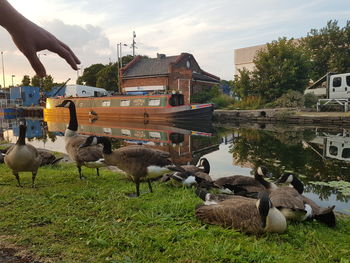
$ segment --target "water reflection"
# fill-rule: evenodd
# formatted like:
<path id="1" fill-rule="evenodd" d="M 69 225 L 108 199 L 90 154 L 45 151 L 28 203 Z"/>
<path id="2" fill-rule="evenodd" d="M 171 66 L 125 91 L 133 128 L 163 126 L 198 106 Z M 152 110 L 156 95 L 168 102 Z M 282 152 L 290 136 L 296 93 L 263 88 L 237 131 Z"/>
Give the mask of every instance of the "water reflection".
<path id="1" fill-rule="evenodd" d="M 161 149 L 170 153 L 175 163 L 180 164 L 196 164 L 201 157 L 205 156 L 211 164 L 211 176 L 215 178 L 237 174 L 252 176 L 252 168 L 262 165 L 266 166 L 276 178 L 283 172 L 290 171 L 298 175 L 305 185 L 305 194 L 321 206 L 336 205 L 336 210 L 350 214 L 349 194 L 338 189 L 327 186 L 314 184 L 311 182 L 350 181 L 350 158 L 349 154 L 350 144 L 349 130 L 292 127 L 281 127 L 269 125 L 250 125 L 245 127 L 221 128 L 214 128 L 210 125 L 200 127 L 195 123 L 172 126 L 158 123 L 138 123 L 122 122 L 114 120 L 103 120 L 79 119 L 79 132 L 87 135 L 94 134 L 110 137 L 116 146 L 120 146 L 141 143 L 153 148 Z M 60 152 L 65 153 L 63 134 L 69 119 L 40 120 L 27 119 L 27 137 L 34 146 Z M 7 120 L 2 123 L 0 135 L 9 141 L 16 142 L 18 134 L 18 120 Z"/>

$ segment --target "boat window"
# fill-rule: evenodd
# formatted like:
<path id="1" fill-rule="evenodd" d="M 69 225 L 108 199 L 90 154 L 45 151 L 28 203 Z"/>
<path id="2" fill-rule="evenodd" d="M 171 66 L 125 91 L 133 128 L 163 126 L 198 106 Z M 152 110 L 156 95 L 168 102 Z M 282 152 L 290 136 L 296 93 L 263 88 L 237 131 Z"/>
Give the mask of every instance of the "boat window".
<path id="1" fill-rule="evenodd" d="M 110 128 L 103 128 L 103 132 L 106 134 L 112 134 L 112 129 Z"/>
<path id="2" fill-rule="evenodd" d="M 161 139 L 161 134 L 158 132 L 149 132 L 149 134 L 150 138 L 155 139 Z"/>
<path id="3" fill-rule="evenodd" d="M 160 104 L 160 99 L 150 99 L 148 105 L 151 106 L 159 106 Z"/>
<path id="4" fill-rule="evenodd" d="M 350 148 L 345 148 L 344 150 L 343 148 L 342 154 L 342 158 L 346 158 L 349 159 L 350 157 Z"/>
<path id="5" fill-rule="evenodd" d="M 127 136 L 131 136 L 131 131 L 127 129 L 121 129 L 121 131 L 122 135 Z"/>
<path id="6" fill-rule="evenodd" d="M 102 106 L 105 107 L 109 107 L 111 105 L 111 101 L 102 101 Z"/>
<path id="7" fill-rule="evenodd" d="M 350 86 L 350 75 L 347 75 L 346 78 L 346 82 L 347 86 Z"/>
<path id="8" fill-rule="evenodd" d="M 333 87 L 340 87 L 341 85 L 341 77 L 335 77 L 333 80 Z"/>
<path id="9" fill-rule="evenodd" d="M 330 155 L 337 156 L 338 152 L 338 148 L 335 146 L 331 146 L 330 145 L 329 150 Z"/>
<path id="10" fill-rule="evenodd" d="M 130 106 L 130 100 L 121 100 L 120 106 Z"/>
<path id="11" fill-rule="evenodd" d="M 184 105 L 184 95 L 182 94 L 172 94 L 172 95 L 169 100 L 169 104 L 172 106 L 177 106 Z"/>

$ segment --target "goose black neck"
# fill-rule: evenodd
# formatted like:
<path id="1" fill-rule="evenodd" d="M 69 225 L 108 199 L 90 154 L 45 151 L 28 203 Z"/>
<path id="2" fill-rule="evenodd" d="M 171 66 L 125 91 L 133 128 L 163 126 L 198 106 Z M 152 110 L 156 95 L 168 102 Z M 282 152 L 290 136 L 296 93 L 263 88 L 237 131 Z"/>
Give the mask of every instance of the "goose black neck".
<path id="1" fill-rule="evenodd" d="M 68 127 L 69 130 L 76 131 L 78 130 L 78 124 L 76 112 L 76 108 L 74 103 L 72 103 L 74 102 L 70 103 L 69 107 L 70 119 Z"/>
<path id="2" fill-rule="evenodd" d="M 112 152 L 112 148 L 111 143 L 109 139 L 105 137 L 100 137 L 100 142 L 103 146 L 103 153 L 106 154 L 111 154 Z"/>
<path id="3" fill-rule="evenodd" d="M 266 188 L 268 188 L 266 189 L 270 188 L 270 183 L 265 180 L 260 174 L 259 175 L 257 171 L 256 171 L 254 176 L 255 180 L 256 180 L 260 183 Z"/>
<path id="4" fill-rule="evenodd" d="M 304 190 L 304 186 L 300 180 L 294 177 L 292 182 L 291 183 L 294 188 L 301 194 L 302 194 Z"/>
<path id="5" fill-rule="evenodd" d="M 25 145 L 25 140 L 26 130 L 26 126 L 24 125 L 20 125 L 19 128 L 19 137 L 17 141 L 17 144 L 20 145 Z"/>

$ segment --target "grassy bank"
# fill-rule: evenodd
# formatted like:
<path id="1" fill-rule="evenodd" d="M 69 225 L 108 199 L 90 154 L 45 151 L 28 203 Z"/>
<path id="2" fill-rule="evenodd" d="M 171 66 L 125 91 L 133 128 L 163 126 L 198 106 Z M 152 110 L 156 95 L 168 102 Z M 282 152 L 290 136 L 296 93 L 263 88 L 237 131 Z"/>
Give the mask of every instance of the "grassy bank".
<path id="1" fill-rule="evenodd" d="M 203 224 L 194 217 L 194 206 L 200 202 L 192 189 L 176 188 L 169 184 L 154 183 L 154 194 L 142 194 L 140 198 L 129 198 L 124 194 L 134 191 L 134 185 L 122 176 L 107 170 L 102 171 L 100 177 L 96 177 L 94 171 L 87 168 L 83 170 L 88 179 L 84 181 L 79 180 L 76 168 L 70 163 L 51 168 L 47 167 L 40 169 L 37 178 L 37 189 L 30 189 L 31 177 L 28 172 L 21 175 L 24 188 L 18 188 L 14 177 L 5 165 L 0 164 L 0 236 L 5 235 L 9 237 L 8 241 L 27 248 L 39 256 L 50 259 L 54 262 L 344 262 L 349 262 L 350 258 L 349 246 L 350 242 L 350 219 L 346 217 L 338 217 L 338 223 L 335 229 L 328 228 L 316 222 L 308 222 L 301 224 L 290 224 L 286 233 L 281 235 L 269 234 L 260 237 L 250 236 L 231 230 Z M 142 185 L 142 190 L 146 190 L 148 186 Z"/>

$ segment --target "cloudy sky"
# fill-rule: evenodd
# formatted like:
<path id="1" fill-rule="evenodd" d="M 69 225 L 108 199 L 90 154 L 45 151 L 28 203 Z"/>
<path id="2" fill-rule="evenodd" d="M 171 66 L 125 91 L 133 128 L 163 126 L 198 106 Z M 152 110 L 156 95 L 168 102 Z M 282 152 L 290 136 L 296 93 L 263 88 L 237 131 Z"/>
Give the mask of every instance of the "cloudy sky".
<path id="1" fill-rule="evenodd" d="M 65 43 L 69 45 L 82 62 L 82 69 L 94 63 L 106 63 L 116 61 L 117 57 L 116 47 L 118 42 L 130 45 L 132 41 L 132 31 L 136 32 L 137 54 L 155 57 L 157 53 L 163 53 L 167 55 L 176 55 L 182 52 L 188 52 L 193 54 L 201 68 L 224 79 L 232 79 L 234 70 L 233 57 L 234 49 L 267 43 L 280 37 L 297 38 L 305 36 L 313 28 L 319 29 L 325 26 L 328 20 L 338 20 L 340 27 L 345 26 L 346 20 L 350 20 L 350 5 L 349 0 L 293 0 L 247 0 L 243 1 L 231 0 L 203 0 L 199 1 L 179 0 L 74 0 L 36 0 L 32 1 L 24 0 L 8 0 L 16 9 L 29 19 L 48 30 Z M 4 51 L 4 64 L 6 85 L 11 85 L 13 76 L 14 84 L 20 83 L 24 74 L 32 76 L 34 72 L 27 61 L 14 45 L 8 33 L 0 27 L 0 51 Z M 40 57 L 47 69 L 47 73 L 52 75 L 56 81 L 64 81 L 71 77 L 70 84 L 75 83 L 77 72 L 73 70 L 60 58 L 55 54 L 42 50 Z M 130 47 L 123 47 L 123 55 L 131 54 Z"/>

